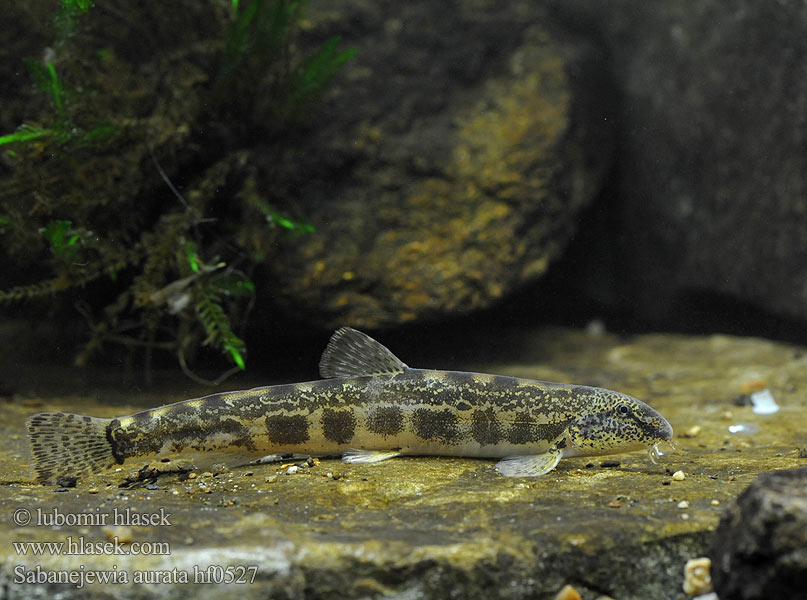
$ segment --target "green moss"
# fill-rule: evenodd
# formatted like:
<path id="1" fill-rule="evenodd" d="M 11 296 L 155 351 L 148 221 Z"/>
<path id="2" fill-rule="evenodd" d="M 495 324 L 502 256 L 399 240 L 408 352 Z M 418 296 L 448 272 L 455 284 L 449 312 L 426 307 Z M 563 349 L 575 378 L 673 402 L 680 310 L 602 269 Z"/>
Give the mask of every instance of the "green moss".
<path id="1" fill-rule="evenodd" d="M 246 342 L 236 333 L 244 326 L 257 290 L 248 275 L 259 262 L 272 260 L 278 241 L 315 232 L 313 226 L 291 206 L 283 179 L 294 175 L 277 173 L 278 189 L 257 184 L 248 160 L 251 144 L 275 144 L 281 156 L 289 134 L 298 137 L 310 111 L 340 67 L 354 55 L 356 50 L 341 50 L 335 37 L 308 53 L 298 51 L 296 42 L 303 2 L 288 0 L 254 0 L 235 2 L 223 13 L 216 6 L 127 4 L 127 19 L 94 9 L 90 0 L 63 0 L 53 22 L 56 37 L 45 60 L 26 60 L 38 95 L 32 96 L 23 125 L 0 139 L 11 174 L 0 213 L 0 258 L 19 268 L 4 278 L 0 302 L 22 302 L 62 293 L 66 307 L 77 305 L 90 328 L 89 340 L 77 351 L 76 364 L 84 365 L 111 342 L 143 357 L 147 368 L 154 352 L 171 352 L 190 376 L 193 361 L 205 345 L 220 350 L 237 369 L 246 368 Z M 177 48 L 168 68 L 162 46 L 154 63 L 134 69 L 126 60 L 127 48 L 112 41 L 142 37 L 137 11 L 146 11 L 155 24 L 179 22 L 188 10 L 207 11 L 221 23 L 220 34 L 198 55 L 193 40 L 176 42 L 178 27 L 166 25 L 161 43 Z M 182 78 L 193 72 L 197 61 L 206 61 L 214 77 L 201 76 L 187 85 Z M 195 160 L 186 149 L 189 131 L 208 135 L 190 142 L 203 152 Z M 162 74 L 171 67 L 179 80 Z"/>

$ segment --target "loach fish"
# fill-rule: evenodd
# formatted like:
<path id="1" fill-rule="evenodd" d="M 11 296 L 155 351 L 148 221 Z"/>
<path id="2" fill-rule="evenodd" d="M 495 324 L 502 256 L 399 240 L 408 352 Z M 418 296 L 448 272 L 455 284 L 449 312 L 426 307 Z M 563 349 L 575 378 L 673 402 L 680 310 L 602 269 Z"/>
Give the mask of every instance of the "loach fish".
<path id="1" fill-rule="evenodd" d="M 245 465 L 265 456 L 289 453 L 322 456 L 342 455 L 346 463 L 371 463 L 403 455 L 438 455 L 499 458 L 496 469 L 505 476 L 540 476 L 552 470 L 563 457 L 612 454 L 646 448 L 655 463 L 659 442 L 671 443 L 673 431 L 667 420 L 650 406 L 628 395 L 599 388 L 477 373 L 413 369 L 408 367 L 383 345 L 357 330 L 345 327 L 334 332 L 320 360 L 321 380 L 213 394 L 111 419 L 60 413 L 37 413 L 27 420 L 36 479 L 43 482 L 59 476 L 101 471 L 131 461 L 188 461 L 198 468 L 208 468 L 214 464 Z"/>

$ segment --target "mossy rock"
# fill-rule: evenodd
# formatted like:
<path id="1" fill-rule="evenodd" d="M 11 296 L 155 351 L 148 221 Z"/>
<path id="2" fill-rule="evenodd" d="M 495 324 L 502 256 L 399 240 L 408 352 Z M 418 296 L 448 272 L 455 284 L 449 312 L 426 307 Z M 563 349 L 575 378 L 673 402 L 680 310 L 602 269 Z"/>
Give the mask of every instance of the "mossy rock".
<path id="1" fill-rule="evenodd" d="M 575 232 L 577 215 L 594 198 L 611 158 L 611 142 L 604 118 L 609 108 L 594 101 L 601 80 L 594 73 L 595 56 L 587 46 L 559 40 L 548 33 L 543 11 L 535 7 L 518 17 L 516 9 L 495 9 L 485 5 L 445 7 L 426 3 L 400 5 L 391 3 L 384 10 L 385 20 L 364 31 L 353 29 L 350 43 L 362 49 L 358 58 L 348 66 L 344 83 L 327 99 L 334 119 L 299 154 L 305 162 L 331 163 L 336 174 L 328 181 L 311 182 L 299 190 L 316 233 L 281 246 L 279 259 L 268 265 L 276 295 L 293 312 L 323 326 L 342 324 L 376 327 L 463 313 L 490 306 L 523 284 L 539 278 L 563 250 Z M 370 18 L 354 3 L 342 16 L 361 23 Z M 395 38 L 378 34 L 382 27 Z"/>

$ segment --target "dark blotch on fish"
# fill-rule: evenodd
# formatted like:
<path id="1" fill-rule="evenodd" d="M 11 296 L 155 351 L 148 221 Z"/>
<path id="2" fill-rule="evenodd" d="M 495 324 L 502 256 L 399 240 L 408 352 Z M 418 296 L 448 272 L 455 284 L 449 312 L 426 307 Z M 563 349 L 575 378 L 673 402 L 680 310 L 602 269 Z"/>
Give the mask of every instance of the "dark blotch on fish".
<path id="1" fill-rule="evenodd" d="M 415 433 L 422 438 L 428 440 L 436 439 L 447 444 L 456 443 L 460 435 L 457 425 L 458 420 L 456 415 L 449 409 L 439 410 L 441 411 L 423 408 L 419 408 L 414 411 L 412 417 L 412 423 Z"/>
<path id="2" fill-rule="evenodd" d="M 497 419 L 493 407 L 486 410 L 475 410 L 472 417 L 472 438 L 481 445 L 497 444 L 502 439 L 501 426 Z"/>
<path id="3" fill-rule="evenodd" d="M 565 429 L 568 423 L 562 422 L 551 424 L 536 424 L 530 421 L 530 416 L 526 414 L 517 419 L 509 428 L 507 432 L 507 441 L 513 444 L 524 444 L 542 441 L 550 441 L 558 437 Z"/>
<path id="4" fill-rule="evenodd" d="M 281 415 L 275 415 L 266 417 L 266 424 L 269 441 L 276 444 L 300 444 L 309 440 L 308 423 L 306 417 L 302 415 L 287 416 Z"/>
<path id="5" fill-rule="evenodd" d="M 367 421 L 367 426 L 368 430 L 374 433 L 386 436 L 398 435 L 403 429 L 404 423 L 403 414 L 400 408 L 391 406 L 386 407 L 380 407 L 370 412 Z"/>
<path id="6" fill-rule="evenodd" d="M 323 432 L 326 439 L 342 444 L 347 443 L 354 437 L 356 424 L 356 419 L 352 410 L 338 410 L 324 409 L 322 419 Z"/>

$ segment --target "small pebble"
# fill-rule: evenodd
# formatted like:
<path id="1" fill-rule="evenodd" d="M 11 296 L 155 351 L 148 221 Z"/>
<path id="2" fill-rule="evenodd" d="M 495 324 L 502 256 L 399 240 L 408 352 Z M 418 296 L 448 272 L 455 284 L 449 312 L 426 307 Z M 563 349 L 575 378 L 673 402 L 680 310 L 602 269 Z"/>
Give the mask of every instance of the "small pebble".
<path id="1" fill-rule="evenodd" d="M 688 438 L 694 438 L 702 431 L 702 427 L 698 425 L 694 425 L 684 431 L 681 437 Z"/>
<path id="2" fill-rule="evenodd" d="M 109 526 L 102 529 L 108 539 L 113 540 L 116 538 L 119 543 L 128 543 L 132 541 L 133 537 L 133 532 L 130 526 Z"/>
<path id="3" fill-rule="evenodd" d="M 580 595 L 572 586 L 567 584 L 561 589 L 555 597 L 554 600 L 582 600 Z"/>
<path id="4" fill-rule="evenodd" d="M 682 513 L 680 516 L 682 520 L 689 520 L 690 516 L 690 515 L 686 513 Z"/>
<path id="5" fill-rule="evenodd" d="M 673 473 L 672 478 L 675 481 L 683 481 L 686 477 L 685 473 L 680 470 Z"/>
<path id="6" fill-rule="evenodd" d="M 188 479 L 196 479 L 198 475 L 197 474 L 196 472 L 192 472 L 188 474 Z"/>
<path id="7" fill-rule="evenodd" d="M 688 509 L 690 505 L 689 505 L 688 501 L 684 500 L 682 500 L 677 504 L 677 508 L 682 509 Z"/>
<path id="8" fill-rule="evenodd" d="M 706 557 L 687 560 L 684 570 L 684 576 L 683 591 L 688 595 L 692 596 L 706 594 L 712 592 L 710 572 L 711 563 L 710 559 Z"/>
<path id="9" fill-rule="evenodd" d="M 712 499 L 710 504 L 713 506 L 718 506 L 720 505 L 720 501 L 716 499 Z"/>
<path id="10" fill-rule="evenodd" d="M 99 488 L 91 487 L 93 488 L 88 489 L 88 493 L 91 494 L 97 494 L 99 490 L 97 489 Z"/>
<path id="11" fill-rule="evenodd" d="M 743 394 L 750 394 L 754 392 L 758 392 L 764 390 L 766 387 L 766 381 L 759 379 L 755 379 L 757 380 L 746 381 L 741 384 L 740 389 Z"/>
<path id="12" fill-rule="evenodd" d="M 606 460 L 608 461 L 604 461 L 599 465 L 604 468 L 615 467 L 617 467 L 621 465 L 620 461 L 610 460 Z"/>
<path id="13" fill-rule="evenodd" d="M 265 482 L 268 483 L 273 483 L 277 481 L 277 477 L 276 475 L 272 475 L 265 478 Z"/>
<path id="14" fill-rule="evenodd" d="M 618 501 L 616 500 L 611 502 L 607 505 L 611 508 L 619 508 L 621 507 L 621 503 Z"/>
<path id="15" fill-rule="evenodd" d="M 287 476 L 288 475 L 296 473 L 299 471 L 299 467 L 295 465 L 291 465 L 293 466 L 288 467 L 286 471 Z"/>

